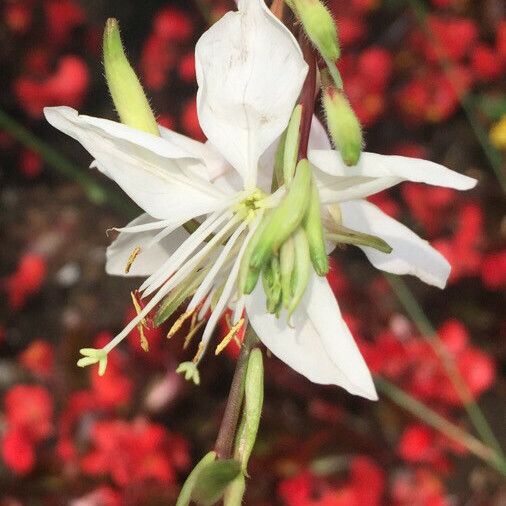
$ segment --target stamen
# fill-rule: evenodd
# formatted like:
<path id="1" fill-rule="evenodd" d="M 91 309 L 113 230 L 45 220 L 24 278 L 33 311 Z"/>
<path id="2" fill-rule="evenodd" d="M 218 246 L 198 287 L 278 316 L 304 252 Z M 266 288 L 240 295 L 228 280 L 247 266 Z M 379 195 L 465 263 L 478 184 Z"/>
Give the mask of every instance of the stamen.
<path id="1" fill-rule="evenodd" d="M 200 320 L 194 327 L 193 325 L 191 330 L 185 338 L 183 346 L 184 351 L 188 346 L 195 335 L 206 322 L 205 320 Z M 198 313 L 194 313 L 195 316 Z"/>
<path id="2" fill-rule="evenodd" d="M 188 311 L 187 311 L 180 316 L 173 325 L 170 329 L 167 335 L 167 339 L 170 339 L 183 325 L 194 313 L 196 309 L 197 308 L 194 308 Z"/>
<path id="3" fill-rule="evenodd" d="M 136 246 L 130 255 L 128 259 L 124 270 L 125 274 L 128 274 L 132 266 L 132 265 L 141 251 L 141 247 L 140 246 Z"/>
<path id="4" fill-rule="evenodd" d="M 149 350 L 149 343 L 144 333 L 144 327 L 146 327 L 145 319 L 143 318 L 137 326 L 139 332 L 141 348 L 146 352 L 150 351 Z M 134 293 L 135 292 L 131 292 L 131 296 L 134 307 L 138 317 L 142 310 L 142 309 Z"/>
<path id="5" fill-rule="evenodd" d="M 237 324 L 231 327 L 228 333 L 218 345 L 215 351 L 215 355 L 220 354 L 228 345 L 234 337 L 236 337 L 239 331 L 242 327 L 244 323 L 244 319 L 242 317 Z"/>

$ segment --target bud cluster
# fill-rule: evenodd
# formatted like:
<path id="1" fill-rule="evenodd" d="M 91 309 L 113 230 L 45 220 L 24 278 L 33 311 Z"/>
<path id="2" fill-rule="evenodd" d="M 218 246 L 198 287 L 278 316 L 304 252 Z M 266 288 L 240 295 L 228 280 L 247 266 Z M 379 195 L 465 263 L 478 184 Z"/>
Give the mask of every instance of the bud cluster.
<path id="1" fill-rule="evenodd" d="M 358 120 L 347 99 L 343 89 L 343 83 L 339 71 L 336 66 L 336 62 L 340 56 L 337 27 L 331 13 L 320 0 L 286 0 L 288 4 L 301 24 L 305 32 L 325 63 L 326 68 L 321 71 L 322 91 L 322 102 L 326 117 L 329 132 L 335 146 L 341 153 L 345 165 L 352 166 L 357 164 L 361 154 L 363 143 L 362 131 Z"/>

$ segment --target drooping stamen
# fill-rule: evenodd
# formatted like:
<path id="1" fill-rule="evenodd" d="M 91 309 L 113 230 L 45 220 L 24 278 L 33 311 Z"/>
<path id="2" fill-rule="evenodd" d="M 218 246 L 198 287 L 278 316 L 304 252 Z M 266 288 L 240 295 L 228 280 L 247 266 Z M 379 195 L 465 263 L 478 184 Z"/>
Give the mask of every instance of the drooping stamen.
<path id="1" fill-rule="evenodd" d="M 172 326 L 169 331 L 167 335 L 167 339 L 169 339 L 174 336 L 177 332 L 190 317 L 194 314 L 195 310 L 195 308 L 191 309 L 186 311 L 186 312 L 179 316 L 175 323 Z"/>
<path id="2" fill-rule="evenodd" d="M 149 343 L 144 333 L 145 321 L 143 318 L 137 326 L 140 337 L 140 341 L 141 347 L 145 352 L 149 352 Z M 131 293 L 132 302 L 136 311 L 136 314 L 138 315 L 143 311 L 136 297 L 134 292 Z"/>
<path id="3" fill-rule="evenodd" d="M 234 337 L 236 337 L 239 331 L 242 327 L 244 323 L 244 319 L 241 318 L 238 323 L 232 326 L 229 331 L 216 348 L 215 355 L 219 355 L 228 345 Z"/>

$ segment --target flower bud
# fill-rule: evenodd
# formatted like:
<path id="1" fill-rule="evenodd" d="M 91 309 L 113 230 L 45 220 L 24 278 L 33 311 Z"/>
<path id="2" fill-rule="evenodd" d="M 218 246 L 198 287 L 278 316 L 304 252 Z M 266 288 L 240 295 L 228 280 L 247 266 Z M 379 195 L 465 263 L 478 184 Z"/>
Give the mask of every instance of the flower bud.
<path id="1" fill-rule="evenodd" d="M 293 238 L 291 237 L 284 242 L 280 248 L 279 259 L 280 257 L 280 268 L 282 292 L 282 300 L 284 308 L 288 308 L 292 295 L 292 277 L 295 261 L 295 250 Z"/>
<path id="2" fill-rule="evenodd" d="M 288 185 L 292 180 L 296 168 L 300 137 L 300 127 L 302 115 L 302 105 L 298 104 L 294 109 L 287 128 L 284 146 L 283 161 L 283 179 L 285 184 Z"/>
<path id="3" fill-rule="evenodd" d="M 279 248 L 300 224 L 305 214 L 309 200 L 310 192 L 311 173 L 308 161 L 305 159 L 298 162 L 295 176 L 283 199 L 277 208 L 273 210 L 266 225 L 259 238 L 255 248 L 251 256 L 250 266 L 254 268 L 258 268 L 262 267 L 270 256 L 279 249 Z"/>
<path id="4" fill-rule="evenodd" d="M 211 506 L 218 502 L 223 496 L 227 487 L 232 483 L 241 472 L 241 467 L 239 462 L 233 459 L 226 460 L 215 460 L 203 467 L 196 477 L 194 486 L 191 495 L 191 500 L 200 506 Z"/>
<path id="5" fill-rule="evenodd" d="M 257 347 L 250 352 L 245 380 L 244 401 L 244 407 L 242 420 L 236 438 L 234 457 L 241 462 L 242 473 L 246 474 L 248 462 L 256 440 L 259 425 L 262 411 L 264 395 L 264 374 L 262 352 Z"/>
<path id="6" fill-rule="evenodd" d="M 294 235 L 295 261 L 292 282 L 292 296 L 288 308 L 288 319 L 289 319 L 297 307 L 305 292 L 311 273 L 311 264 L 309 251 L 309 247 L 306 235 L 303 228 L 298 228 Z"/>
<path id="7" fill-rule="evenodd" d="M 349 166 L 357 165 L 361 154 L 363 143 L 363 139 L 361 127 L 359 122 L 345 95 L 326 79 L 323 88 L 323 95 L 322 97 L 328 128 L 335 146 L 339 150 L 344 163 Z"/>
<path id="8" fill-rule="evenodd" d="M 159 136 L 159 129 L 154 115 L 140 83 L 134 71 L 127 60 L 120 37 L 119 26 L 116 19 L 111 18 L 107 20 L 104 33 L 103 50 L 105 73 L 108 86 L 116 109 L 122 123 L 136 129 Z"/>
<path id="9" fill-rule="evenodd" d="M 336 25 L 332 16 L 323 3 L 318 0 L 289 0 L 287 2 L 301 22 L 308 37 L 324 58 L 333 61 L 337 60 L 340 55 Z"/>
<path id="10" fill-rule="evenodd" d="M 217 456 L 215 452 L 211 451 L 204 456 L 197 464 L 191 472 L 187 478 L 181 490 L 175 506 L 189 506 L 192 496 L 192 492 L 194 488 L 197 481 L 198 476 L 202 470 L 208 465 L 215 461 L 216 457 Z"/>
<path id="11" fill-rule="evenodd" d="M 311 194 L 307 212 L 304 221 L 304 227 L 309 247 L 310 256 L 315 272 L 320 276 L 324 276 L 328 273 L 329 267 L 325 244 L 323 227 L 321 217 L 321 211 L 318 190 L 314 178 L 311 185 Z"/>
<path id="12" fill-rule="evenodd" d="M 266 298 L 267 311 L 272 314 L 278 314 L 281 304 L 281 277 L 279 259 L 274 254 L 264 268 L 262 274 L 263 287 Z"/>

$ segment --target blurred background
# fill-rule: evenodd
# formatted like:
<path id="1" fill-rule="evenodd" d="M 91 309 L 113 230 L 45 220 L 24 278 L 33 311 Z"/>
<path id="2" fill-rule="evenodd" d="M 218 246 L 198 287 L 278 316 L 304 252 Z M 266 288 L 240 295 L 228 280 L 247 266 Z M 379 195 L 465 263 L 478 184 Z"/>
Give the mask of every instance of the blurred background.
<path id="1" fill-rule="evenodd" d="M 476 189 L 466 193 L 407 183 L 374 197 L 374 202 L 427 239 L 454 265 L 448 288 L 444 292 L 412 279 L 387 278 L 372 268 L 358 249 L 340 249 L 333 253 L 330 280 L 346 318 L 377 381 L 381 401 L 374 403 L 346 394 L 338 388 L 315 386 L 274 358 L 266 358 L 266 399 L 259 438 L 251 463 L 246 505 L 327 506 L 497 506 L 506 504 L 505 461 L 499 446 L 506 447 L 506 330 L 504 304 L 506 273 L 505 165 L 506 161 L 506 3 L 502 0 L 328 0 L 339 26 L 343 57 L 339 62 L 347 93 L 364 126 L 368 151 L 428 158 L 480 180 Z M 174 372 L 178 363 L 189 358 L 177 337 L 167 342 L 164 329 L 147 330 L 150 352 L 141 351 L 139 332 L 133 332 L 124 346 L 112 353 L 106 375 L 99 379 L 95 368 L 79 369 L 75 365 L 80 347 L 101 346 L 134 315 L 129 296 L 139 281 L 105 276 L 106 229 L 123 225 L 138 212 L 134 205 L 96 171 L 87 169 L 91 158 L 78 144 L 50 127 L 41 116 L 44 105 L 68 105 L 90 115 L 116 119 L 103 76 L 100 39 L 106 18 L 118 17 L 125 46 L 163 126 L 203 140 L 196 116 L 193 46 L 206 27 L 234 5 L 232 1 L 0 0 L 0 394 L 0 506 L 47 505 L 97 506 L 174 504 L 182 482 L 194 463 L 214 445 L 238 351 L 233 343 L 222 356 L 204 361 L 200 388 L 187 383 Z M 219 331 L 228 332 L 225 318 Z"/>

